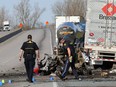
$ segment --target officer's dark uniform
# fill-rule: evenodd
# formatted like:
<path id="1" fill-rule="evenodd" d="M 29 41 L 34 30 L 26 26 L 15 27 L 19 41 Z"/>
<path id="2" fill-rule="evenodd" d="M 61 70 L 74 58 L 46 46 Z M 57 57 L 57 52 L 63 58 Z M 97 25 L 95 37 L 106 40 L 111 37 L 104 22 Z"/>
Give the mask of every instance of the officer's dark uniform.
<path id="1" fill-rule="evenodd" d="M 66 75 L 71 65 L 71 67 L 72 71 L 75 76 L 75 78 L 78 78 L 78 76 L 75 66 L 75 58 L 74 60 L 75 55 L 75 51 L 74 46 L 66 42 L 65 41 L 63 48 L 64 46 L 64 50 L 65 54 L 67 57 L 63 71 L 61 75 L 61 76 L 63 79 Z M 68 52 L 67 53 L 67 48 L 70 48 L 71 52 L 72 60 L 72 62 L 69 61 Z"/>
<path id="2" fill-rule="evenodd" d="M 39 49 L 35 42 L 31 41 L 32 42 L 27 41 L 25 42 L 24 42 L 21 48 L 24 52 L 23 58 L 24 56 L 24 62 L 25 66 L 28 79 L 28 80 L 32 82 L 33 72 L 33 70 L 34 68 L 36 55 L 35 50 L 38 50 Z"/>

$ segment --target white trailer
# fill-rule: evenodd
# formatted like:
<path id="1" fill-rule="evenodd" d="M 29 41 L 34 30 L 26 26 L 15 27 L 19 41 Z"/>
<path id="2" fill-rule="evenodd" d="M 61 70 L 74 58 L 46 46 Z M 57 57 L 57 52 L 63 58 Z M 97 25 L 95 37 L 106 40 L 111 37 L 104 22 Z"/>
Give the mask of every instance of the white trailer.
<path id="1" fill-rule="evenodd" d="M 95 66 L 95 68 L 100 67 L 103 69 L 111 69 L 113 64 L 116 63 L 116 0 L 87 0 L 87 10 L 86 21 L 86 25 L 85 38 L 84 47 L 90 57 L 91 60 L 91 64 Z"/>

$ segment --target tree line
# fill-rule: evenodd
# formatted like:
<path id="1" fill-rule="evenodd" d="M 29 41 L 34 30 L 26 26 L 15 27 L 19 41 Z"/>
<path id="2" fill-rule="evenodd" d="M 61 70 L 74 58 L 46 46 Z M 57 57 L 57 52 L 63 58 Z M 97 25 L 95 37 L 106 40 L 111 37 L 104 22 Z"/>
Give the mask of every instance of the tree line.
<path id="1" fill-rule="evenodd" d="M 7 21 L 6 20 L 10 21 L 11 25 L 14 26 L 19 25 L 17 24 L 21 23 L 23 24 L 25 29 L 34 28 L 38 25 L 39 25 L 39 21 L 40 23 L 39 19 L 43 12 L 45 12 L 45 8 L 41 9 L 39 6 L 39 3 L 35 3 L 33 7 L 31 6 L 30 1 L 31 0 L 20 0 L 18 4 L 14 6 L 14 9 L 13 16 L 10 15 L 8 11 L 5 7 L 0 8 L 0 26 L 2 26 L 3 21 Z M 86 0 L 65 0 L 61 1 L 58 1 L 53 4 L 52 9 L 54 15 L 58 15 L 73 16 L 80 16 L 84 18 L 85 18 L 86 14 Z"/>
<path id="2" fill-rule="evenodd" d="M 38 4 L 39 3 L 35 3 L 33 7 L 31 7 L 30 2 L 30 0 L 20 0 L 20 1 L 16 6 L 15 4 L 14 9 L 13 16 L 9 16 L 11 15 L 7 13 L 9 12 L 4 7 L 0 8 L 0 26 L 2 26 L 4 20 L 5 21 L 10 21 L 10 22 L 12 26 L 16 26 L 21 23 L 23 24 L 25 30 L 26 29 L 35 28 L 35 26 L 39 24 L 40 20 L 39 22 L 39 19 L 41 15 L 45 10 L 45 8 L 41 9 Z"/>
<path id="3" fill-rule="evenodd" d="M 86 16 L 87 1 L 88 0 L 62 0 L 64 1 L 59 1 L 54 4 L 52 8 L 54 14 L 57 15 L 70 16 L 79 16 L 83 18 L 84 20 Z"/>

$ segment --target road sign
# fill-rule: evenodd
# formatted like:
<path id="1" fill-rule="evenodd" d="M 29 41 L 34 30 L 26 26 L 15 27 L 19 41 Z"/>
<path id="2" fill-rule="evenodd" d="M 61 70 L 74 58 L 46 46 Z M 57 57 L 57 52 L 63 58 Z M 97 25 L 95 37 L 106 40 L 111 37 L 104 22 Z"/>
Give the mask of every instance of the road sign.
<path id="1" fill-rule="evenodd" d="M 50 23 L 47 21 L 44 23 L 47 25 Z"/>
<path id="2" fill-rule="evenodd" d="M 23 26 L 22 22 L 21 24 L 20 22 L 19 27 L 22 28 Z"/>

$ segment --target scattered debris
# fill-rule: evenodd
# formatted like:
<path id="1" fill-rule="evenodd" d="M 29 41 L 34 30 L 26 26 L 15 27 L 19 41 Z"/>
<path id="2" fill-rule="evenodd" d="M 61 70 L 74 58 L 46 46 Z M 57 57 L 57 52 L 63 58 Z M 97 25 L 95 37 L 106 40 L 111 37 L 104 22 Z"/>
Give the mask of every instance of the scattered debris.
<path id="1" fill-rule="evenodd" d="M 116 69 L 112 69 L 114 70 L 109 71 L 109 73 L 116 73 Z"/>

